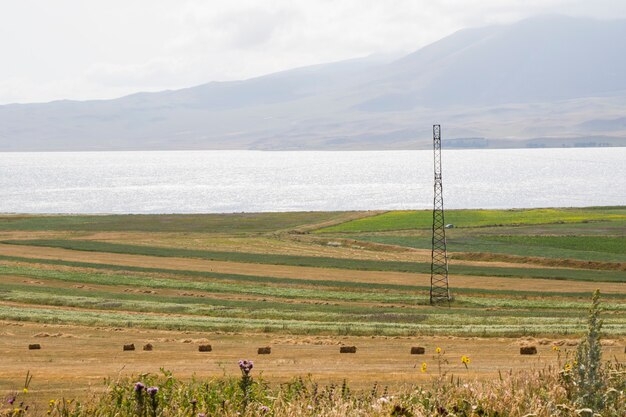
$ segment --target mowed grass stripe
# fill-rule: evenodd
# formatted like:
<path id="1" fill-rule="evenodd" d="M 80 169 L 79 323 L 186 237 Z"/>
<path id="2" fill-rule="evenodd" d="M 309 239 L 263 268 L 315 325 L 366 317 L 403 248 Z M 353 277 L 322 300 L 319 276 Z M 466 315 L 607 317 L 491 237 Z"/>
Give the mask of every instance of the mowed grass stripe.
<path id="1" fill-rule="evenodd" d="M 6 244 L 57 248 L 73 250 L 162 257 L 190 258 L 217 261 L 278 265 L 329 268 L 356 270 L 430 273 L 430 264 L 416 262 L 361 260 L 338 258 L 251 253 L 245 252 L 223 252 L 147 246 L 120 244 L 106 242 L 73 240 L 9 240 L 0 242 Z M 603 271 L 568 269 L 497 267 L 462 265 L 454 265 L 454 273 L 462 275 L 473 275 L 503 277 L 538 278 L 606 282 L 626 282 L 626 273 L 619 271 Z"/>
<path id="2" fill-rule="evenodd" d="M 419 294 L 429 290 L 429 286 L 415 286 L 409 285 L 344 281 L 317 280 L 231 274 L 200 271 L 177 270 L 156 268 L 127 266 L 48 259 L 26 258 L 0 255 L 0 260 L 37 265 L 53 265 L 99 271 L 105 271 L 104 277 L 112 277 L 114 273 L 125 273 L 158 274 L 160 278 L 187 279 L 192 278 L 215 281 L 223 283 L 237 283 L 262 285 L 291 286 L 298 288 L 328 288 L 337 291 L 353 290 L 358 292 L 377 291 L 410 293 L 419 299 Z M 471 294 L 500 295 L 510 297 L 582 298 L 587 297 L 592 292 L 561 292 L 529 291 L 513 289 L 499 290 L 471 288 L 454 288 L 453 292 L 459 294 Z M 71 275 L 46 269 L 4 266 L 0 266 L 0 273 L 27 274 L 46 274 L 47 278 L 66 280 L 72 279 L 76 282 L 82 282 L 80 276 L 89 277 L 88 273 L 77 272 L 79 278 L 75 278 Z M 128 275 L 120 275 L 115 280 L 103 279 L 88 282 L 103 285 L 128 285 L 124 280 Z M 626 294 L 614 293 L 607 293 L 602 297 L 614 299 L 626 299 Z M 144 286 L 148 284 L 145 278 L 137 275 L 137 279 L 141 279 Z"/>
<path id="3" fill-rule="evenodd" d="M 23 303 L 57 305 L 77 307 L 159 312 L 164 313 L 205 314 L 220 316 L 241 316 L 278 318 L 283 315 L 303 314 L 325 320 L 342 320 L 336 316 L 349 317 L 358 321 L 387 315 L 391 321 L 420 321 L 425 317 L 433 314 L 450 316 L 460 314 L 475 317 L 493 317 L 497 316 L 518 317 L 540 317 L 547 313 L 552 317 L 579 317 L 580 312 L 570 310 L 583 310 L 588 306 L 585 301 L 573 302 L 565 300 L 519 300 L 504 298 L 465 296 L 454 306 L 467 306 L 475 309 L 470 312 L 468 308 L 428 309 L 407 305 L 402 308 L 371 304 L 366 306 L 352 303 L 341 304 L 325 303 L 323 299 L 308 300 L 304 303 L 287 303 L 271 299 L 233 300 L 216 297 L 216 294 L 207 293 L 200 297 L 194 296 L 143 294 L 114 292 L 91 287 L 87 290 L 36 285 L 28 285 L 12 283 L 0 283 L 0 299 L 7 301 L 18 301 Z M 626 310 L 626 304 L 606 303 L 605 307 L 607 311 Z M 501 307 L 497 310 L 485 311 L 483 307 Z M 47 279 L 37 275 L 38 280 Z"/>
<path id="4" fill-rule="evenodd" d="M 307 307 L 307 305 L 273 303 L 256 301 L 239 303 L 235 306 L 225 300 L 208 300 L 204 303 L 187 300 L 182 300 L 178 297 L 155 297 L 148 299 L 127 294 L 95 293 L 79 293 L 65 290 L 61 291 L 54 291 L 50 288 L 32 288 L 22 289 L 15 287 L 11 289 L 1 288 L 0 293 L 0 300 L 28 304 L 44 306 L 54 306 L 95 310 L 111 310 L 166 314 L 176 314 L 197 316 L 285 320 L 301 321 L 306 320 L 325 322 L 343 322 L 368 321 L 369 317 L 374 316 L 384 317 L 386 313 L 382 311 L 374 315 L 370 312 L 376 308 L 369 308 L 370 313 L 355 311 L 346 308 L 338 312 L 318 308 L 317 310 L 297 307 Z M 393 314 L 393 322 L 415 322 L 420 321 L 426 316 L 413 313 Z"/>
<path id="5" fill-rule="evenodd" d="M 33 307 L 15 304 L 9 305 L 0 304 L 0 319 L 18 321 L 29 321 L 46 323 L 120 327 L 136 327 L 175 330 L 218 331 L 240 331 L 275 332 L 301 334 L 371 335 L 376 334 L 413 336 L 418 335 L 444 334 L 449 335 L 477 335 L 486 334 L 498 336 L 581 334 L 586 326 L 584 320 L 570 320 L 566 321 L 561 318 L 533 318 L 530 322 L 522 321 L 496 323 L 497 320 L 481 323 L 452 323 L 448 320 L 441 324 L 419 323 L 349 322 L 325 322 L 306 320 L 301 321 L 243 318 L 195 316 L 172 314 L 165 315 L 149 313 L 98 311 L 79 309 L 66 310 L 61 308 Z M 602 329 L 607 333 L 619 335 L 624 333 L 624 324 L 620 322 L 607 321 Z"/>
<path id="6" fill-rule="evenodd" d="M 467 325 L 484 324 L 487 316 L 489 324 L 518 324 L 524 321 L 528 326 L 536 320 L 543 320 L 544 315 L 539 314 L 531 315 L 527 314 L 519 315 L 514 311 L 501 311 L 498 315 L 483 316 L 471 314 L 443 314 L 434 309 L 428 312 L 400 310 L 394 311 L 379 311 L 375 308 L 349 310 L 345 308 L 341 311 L 298 309 L 291 306 L 272 304 L 265 306 L 260 303 L 249 303 L 245 308 L 205 305 L 198 303 L 182 303 L 171 300 L 167 297 L 162 297 L 151 300 L 140 299 L 136 297 L 120 297 L 110 298 L 106 296 L 111 294 L 72 294 L 68 292 L 50 291 L 51 288 L 34 290 L 28 288 L 21 290 L 16 287 L 10 290 L 4 289 L 0 293 L 0 300 L 5 301 L 43 306 L 52 306 L 109 311 L 113 310 L 149 313 L 190 315 L 195 316 L 244 318 L 299 321 L 367 323 L 421 323 L 437 325 L 447 323 L 463 323 Z M 571 314 L 549 314 L 550 319 L 578 320 L 578 316 Z M 626 319 L 614 319 L 626 325 Z"/>
<path id="7" fill-rule="evenodd" d="M 58 281 L 89 284 L 173 290 L 202 291 L 217 294 L 227 294 L 232 295 L 241 294 L 257 297 L 283 298 L 295 301 L 309 301 L 313 300 L 350 303 L 371 303 L 413 306 L 419 303 L 424 305 L 428 303 L 426 289 L 420 293 L 411 292 L 407 293 L 373 290 L 356 292 L 339 289 L 334 291 L 312 288 L 261 286 L 247 283 L 243 285 L 239 283 L 183 281 L 174 279 L 140 277 L 129 275 L 90 274 L 79 272 L 40 270 L 24 267 L 10 267 L 0 266 L 0 273 L 18 275 L 30 278 L 54 279 Z M 475 294 L 458 294 L 455 306 L 464 306 L 480 308 L 535 309 L 555 310 L 562 309 L 587 309 L 588 302 L 583 296 L 571 299 L 557 297 L 529 298 L 522 296 L 513 297 L 509 295 L 500 296 Z M 625 310 L 624 296 L 604 305 L 606 310 Z"/>
<path id="8" fill-rule="evenodd" d="M 371 292 L 359 291 L 346 291 L 341 288 L 308 288 L 293 286 L 279 286 L 256 284 L 252 282 L 240 282 L 232 283 L 216 280 L 208 280 L 197 281 L 126 275 L 72 273 L 65 271 L 31 270 L 27 268 L 17 269 L 5 269 L 0 265 L 0 272 L 18 274 L 35 278 L 39 276 L 68 282 L 87 283 L 102 285 L 128 286 L 159 289 L 170 289 L 194 291 L 195 290 L 215 293 L 234 294 L 238 293 L 261 297 L 273 297 L 293 299 L 318 299 L 344 301 L 355 301 L 385 303 L 412 303 L 415 297 L 412 293 L 395 293 L 380 291 Z"/>

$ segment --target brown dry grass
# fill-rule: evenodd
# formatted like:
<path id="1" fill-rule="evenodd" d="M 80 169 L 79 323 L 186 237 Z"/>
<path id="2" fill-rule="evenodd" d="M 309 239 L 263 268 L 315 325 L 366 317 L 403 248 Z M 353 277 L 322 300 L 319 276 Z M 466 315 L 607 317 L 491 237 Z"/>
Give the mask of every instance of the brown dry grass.
<path id="1" fill-rule="evenodd" d="M 435 347 L 441 347 L 450 363 L 444 367 L 447 372 L 470 377 L 489 378 L 502 371 L 541 367 L 556 363 L 557 355 L 551 348 L 552 344 L 562 344 L 561 355 L 569 348 L 558 340 L 511 339 L 503 338 L 411 337 L 346 337 L 276 336 L 260 334 L 206 333 L 110 328 L 94 328 L 78 326 L 4 322 L 0 321 L 0 353 L 2 357 L 0 364 L 0 392 L 19 390 L 28 369 L 34 376 L 31 388 L 31 394 L 50 398 L 66 391 L 84 394 L 90 386 L 99 388 L 103 378 L 159 371 L 162 367 L 183 378 L 188 378 L 195 374 L 202 376 L 238 375 L 237 360 L 244 358 L 255 360 L 255 372 L 262 372 L 264 377 L 274 383 L 310 373 L 317 381 L 340 383 L 346 377 L 352 386 L 368 389 L 375 381 L 383 385 L 398 386 L 409 382 L 426 381 L 436 373 Z M 617 356 L 621 361 L 626 359 L 623 346 L 626 340 L 620 339 L 603 348 L 606 357 Z M 135 343 L 136 347 L 152 342 L 154 351 L 122 352 L 122 344 Z M 523 343 L 537 344 L 538 354 L 529 357 L 519 355 L 519 346 Z M 352 355 L 339 355 L 338 344 L 358 346 L 357 354 Z M 426 354 L 417 358 L 410 356 L 410 347 L 416 345 L 425 346 Z M 272 355 L 257 356 L 257 346 L 272 346 Z M 210 343 L 214 350 L 209 353 L 198 353 L 199 343 Z M 460 360 L 462 354 L 471 357 L 470 371 L 465 370 Z M 43 348 L 38 351 L 28 351 L 28 343 L 40 343 Z M 40 338 L 41 333 L 71 335 L 73 336 Z M 428 363 L 429 373 L 423 374 L 419 369 L 422 362 Z"/>

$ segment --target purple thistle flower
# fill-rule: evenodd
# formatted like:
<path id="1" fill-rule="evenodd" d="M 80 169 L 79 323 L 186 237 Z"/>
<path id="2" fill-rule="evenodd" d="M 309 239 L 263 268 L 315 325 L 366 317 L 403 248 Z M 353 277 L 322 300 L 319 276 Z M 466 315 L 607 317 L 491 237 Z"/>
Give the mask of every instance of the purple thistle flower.
<path id="1" fill-rule="evenodd" d="M 136 393 L 140 393 L 141 392 L 146 388 L 144 384 L 141 382 L 136 382 L 134 386 L 134 390 Z"/>
<path id="2" fill-rule="evenodd" d="M 259 407 L 259 411 L 261 414 L 268 413 L 270 410 L 271 409 L 267 406 L 263 405 Z"/>
<path id="3" fill-rule="evenodd" d="M 206 414 L 204 413 L 198 413 L 198 417 L 206 417 Z"/>
<path id="4" fill-rule="evenodd" d="M 8 402 L 10 405 L 14 405 L 13 404 L 15 401 L 16 397 L 13 397 L 9 399 Z"/>
<path id="5" fill-rule="evenodd" d="M 153 387 L 155 386 L 147 388 L 147 393 L 152 397 L 153 397 L 158 393 L 159 389 L 158 387 Z"/>
<path id="6" fill-rule="evenodd" d="M 247 376 L 252 369 L 253 367 L 253 362 L 248 360 L 240 360 L 239 363 L 240 370 Z"/>

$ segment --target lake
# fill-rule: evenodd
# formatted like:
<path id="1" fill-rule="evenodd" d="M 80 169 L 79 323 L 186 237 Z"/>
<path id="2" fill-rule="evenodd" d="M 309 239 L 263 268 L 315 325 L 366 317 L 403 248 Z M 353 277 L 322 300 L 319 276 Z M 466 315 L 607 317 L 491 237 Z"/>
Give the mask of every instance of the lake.
<path id="1" fill-rule="evenodd" d="M 432 208 L 433 178 L 433 151 L 304 151 L 282 152 L 241 151 L 138 151 L 123 152 L 0 153 L 0 213 L 213 213 L 236 212 L 415 209 Z M 445 208 L 515 208 L 608 205 L 626 205 L 626 148 L 569 148 L 565 149 L 443 150 L 443 181 Z"/>

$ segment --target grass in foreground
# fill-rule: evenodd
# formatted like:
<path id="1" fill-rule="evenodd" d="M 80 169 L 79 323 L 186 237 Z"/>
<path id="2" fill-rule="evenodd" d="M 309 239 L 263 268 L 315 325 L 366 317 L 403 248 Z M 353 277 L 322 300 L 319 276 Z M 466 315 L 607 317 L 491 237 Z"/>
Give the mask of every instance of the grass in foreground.
<path id="1" fill-rule="evenodd" d="M 500 416 L 622 416 L 626 414 L 626 366 L 617 361 L 602 362 L 600 338 L 603 323 L 600 317 L 600 296 L 596 290 L 588 316 L 586 334 L 581 340 L 574 355 L 558 356 L 558 366 L 505 373 L 486 381 L 476 381 L 471 378 L 472 359 L 466 355 L 454 358 L 438 347 L 431 358 L 424 357 L 416 373 L 431 375 L 429 383 L 413 385 L 392 393 L 374 383 L 371 390 L 352 392 L 345 378 L 341 385 L 320 386 L 309 378 L 299 378 L 278 386 L 271 386 L 261 378 L 256 378 L 253 361 L 239 360 L 240 378 L 229 377 L 207 380 L 195 377 L 189 382 L 180 381 L 163 368 L 160 375 L 145 374 L 106 382 L 106 391 L 93 393 L 91 399 L 80 401 L 69 396 L 49 399 L 46 406 L 30 395 L 32 376 L 28 371 L 21 392 L 9 394 L 0 407 L 0 416 L 48 415 L 61 417 L 106 416 L 130 417 L 235 416 L 343 416 L 347 415 L 408 417 L 427 416 Z M 461 362 L 466 371 L 456 375 L 448 374 L 451 363 Z"/>
<path id="2" fill-rule="evenodd" d="M 208 380 L 196 378 L 189 382 L 182 382 L 166 371 L 159 375 L 145 375 L 109 383 L 104 394 L 96 394 L 88 401 L 77 401 L 70 397 L 50 399 L 46 407 L 23 411 L 29 404 L 29 394 L 19 394 L 8 398 L 14 403 L 0 411 L 0 416 L 47 415 L 55 417 L 111 416 L 126 417 L 144 416 L 148 417 L 269 416 L 279 417 L 310 416 L 418 417 L 423 416 L 520 416 L 529 415 L 539 417 L 570 416 L 592 416 L 594 411 L 602 412 L 603 416 L 623 416 L 626 410 L 623 392 L 625 373 L 623 366 L 615 365 L 607 396 L 612 401 L 601 409 L 589 409 L 576 403 L 563 378 L 568 375 L 562 370 L 546 369 L 503 375 L 498 379 L 480 382 L 463 375 L 446 375 L 434 376 L 430 384 L 423 386 L 413 386 L 394 392 L 374 384 L 369 392 L 352 391 L 346 382 L 322 386 L 305 378 L 299 378 L 275 388 L 261 378 L 255 378 L 252 371 L 238 379 L 226 377 Z M 428 365 L 421 367 L 428 371 Z"/>

